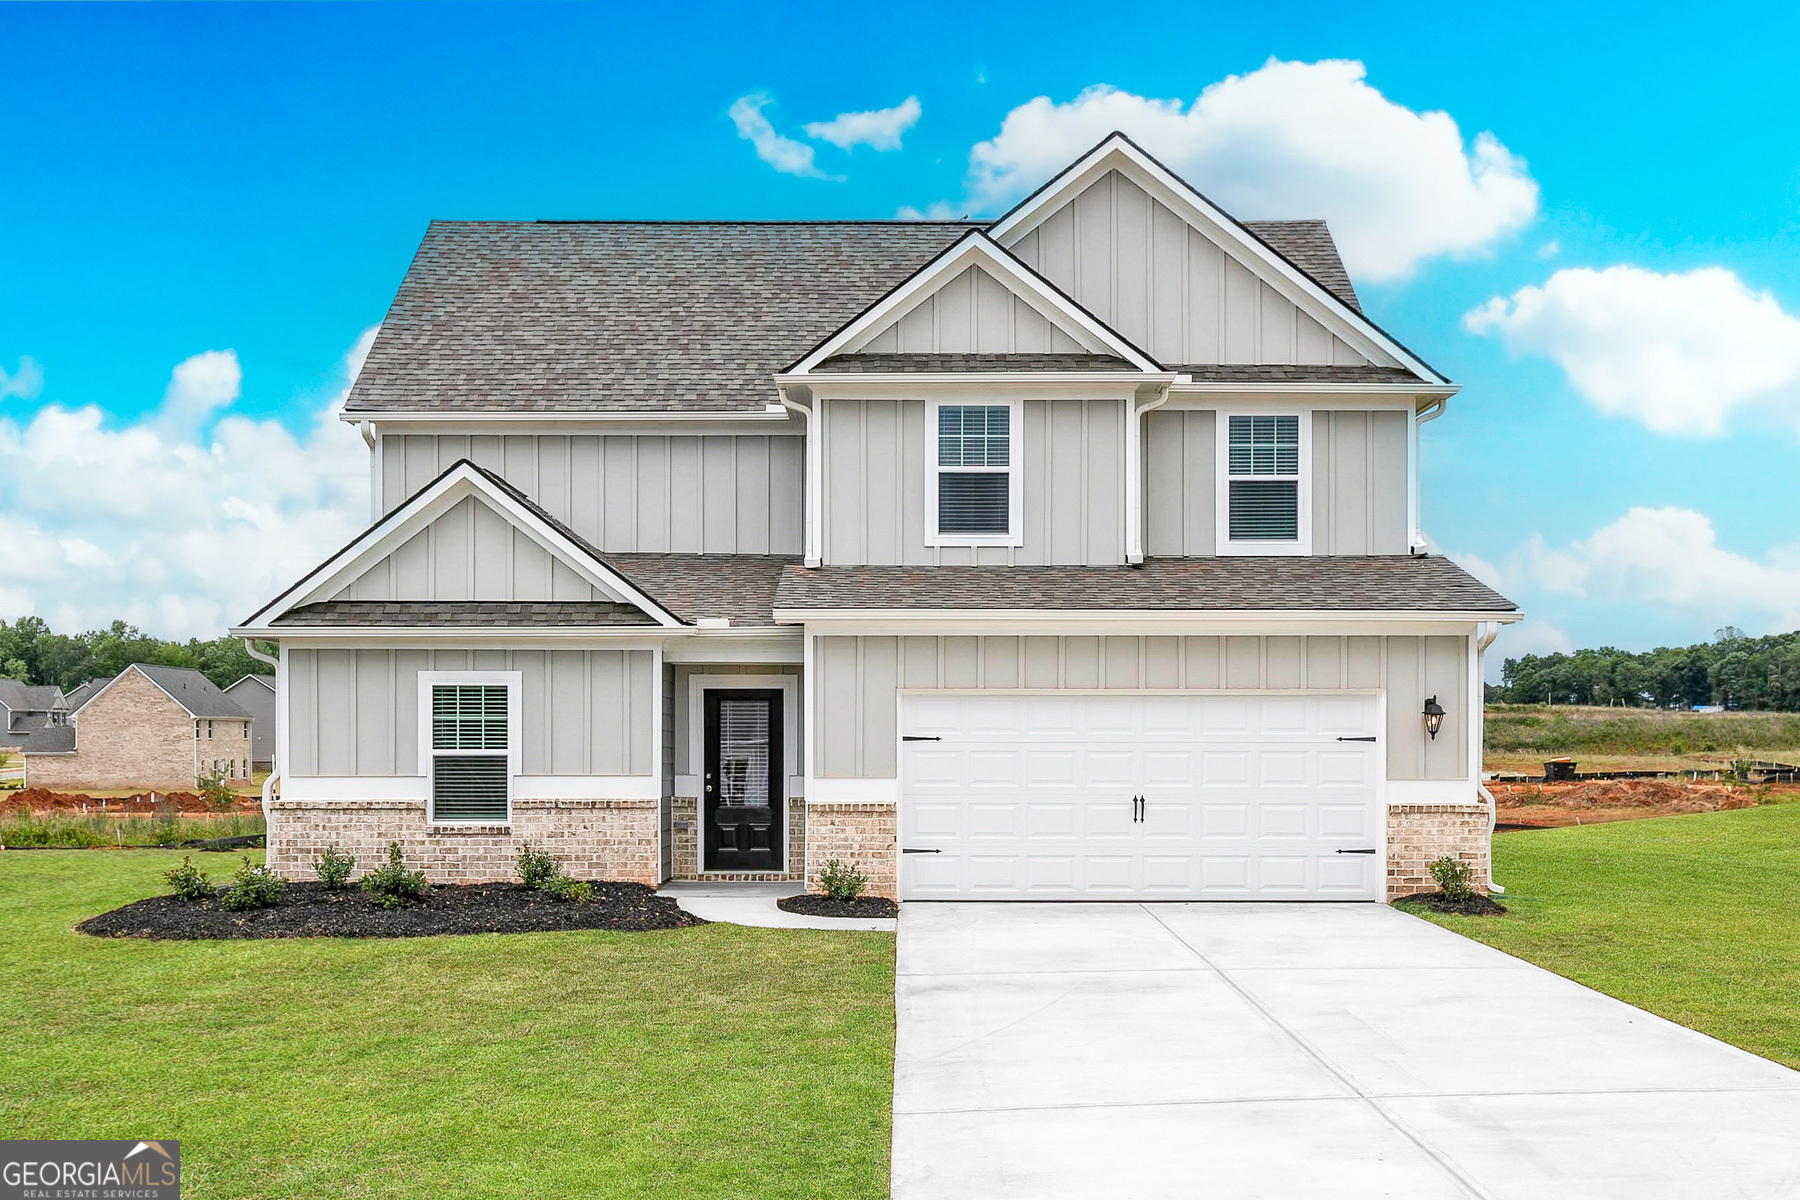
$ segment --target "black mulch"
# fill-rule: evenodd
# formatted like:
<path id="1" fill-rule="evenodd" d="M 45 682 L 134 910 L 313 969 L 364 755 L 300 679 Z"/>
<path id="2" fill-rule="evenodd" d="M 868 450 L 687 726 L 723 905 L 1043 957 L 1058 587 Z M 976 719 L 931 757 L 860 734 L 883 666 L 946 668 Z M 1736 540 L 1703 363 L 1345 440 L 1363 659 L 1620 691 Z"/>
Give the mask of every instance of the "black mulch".
<path id="1" fill-rule="evenodd" d="M 1434 912 L 1473 916 L 1500 915 L 1508 911 L 1506 907 L 1483 895 L 1476 895 L 1467 900 L 1459 901 L 1449 901 L 1440 893 L 1427 893 L 1404 897 L 1395 901 L 1397 905 L 1427 908 Z"/>
<path id="2" fill-rule="evenodd" d="M 804 894 L 778 899 L 778 907 L 784 911 L 802 915 L 832 918 L 891 918 L 897 915 L 899 907 L 893 900 L 877 897 L 860 897 L 853 901 L 843 901 L 816 894 Z"/>
<path id="3" fill-rule="evenodd" d="M 375 907 L 359 887 L 333 892 L 314 882 L 289 883 L 278 907 L 242 912 L 227 911 L 217 899 L 184 902 L 167 895 L 145 899 L 79 923 L 78 930 L 97 936 L 182 940 L 305 937 L 407 937 L 445 934 L 510 933 L 589 929 L 632 931 L 671 929 L 706 923 L 641 883 L 595 882 L 592 903 L 562 902 L 544 893 L 515 884 L 479 884 L 433 887 L 423 901 L 390 910 Z"/>

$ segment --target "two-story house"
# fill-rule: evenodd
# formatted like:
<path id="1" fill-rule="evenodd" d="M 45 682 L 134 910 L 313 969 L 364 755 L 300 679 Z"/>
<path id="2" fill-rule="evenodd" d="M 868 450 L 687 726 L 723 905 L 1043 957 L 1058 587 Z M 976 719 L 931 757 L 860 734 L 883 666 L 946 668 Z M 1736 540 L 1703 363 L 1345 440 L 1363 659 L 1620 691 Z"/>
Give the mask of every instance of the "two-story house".
<path id="1" fill-rule="evenodd" d="M 564 854 L 574 873 L 655 883 L 668 878 L 803 879 L 831 857 L 860 864 L 879 892 L 904 898 L 1378 899 L 1430 887 L 1424 864 L 1448 852 L 1486 872 L 1492 810 L 1481 786 L 1482 652 L 1515 606 L 1425 547 L 1420 528 L 1419 426 L 1441 414 L 1457 387 L 1365 316 L 1322 221 L 1238 222 L 1116 133 L 996 222 L 444 222 L 431 225 L 345 406 L 371 448 L 373 525 L 233 632 L 278 643 L 279 797 L 270 801 L 270 862 L 292 877 L 329 843 L 370 862 L 393 839 L 438 880 L 506 878 L 523 842 Z"/>

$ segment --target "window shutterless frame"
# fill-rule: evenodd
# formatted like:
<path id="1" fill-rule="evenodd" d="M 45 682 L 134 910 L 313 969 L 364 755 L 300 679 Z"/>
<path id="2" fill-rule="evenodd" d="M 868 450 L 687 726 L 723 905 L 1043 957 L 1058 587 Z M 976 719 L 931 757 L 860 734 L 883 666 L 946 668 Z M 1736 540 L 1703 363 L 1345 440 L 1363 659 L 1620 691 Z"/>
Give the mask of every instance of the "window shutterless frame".
<path id="1" fill-rule="evenodd" d="M 516 671 L 418 672 L 418 772 L 427 778 L 428 816 L 431 823 L 440 825 L 473 824 L 489 825 L 510 824 L 512 794 L 521 769 L 521 673 Z M 440 759 L 444 770 L 458 772 L 442 781 L 472 790 L 491 786 L 504 779 L 504 807 L 495 815 L 484 813 L 473 815 L 438 811 Z M 495 729 L 493 719 L 499 713 L 492 704 L 481 701 L 482 689 L 504 688 L 504 729 Z M 472 689 L 461 696 L 465 702 L 445 711 L 437 703 L 439 689 Z M 504 746 L 494 744 L 503 736 Z"/>
<path id="2" fill-rule="evenodd" d="M 926 404 L 925 486 L 926 546 L 1023 546 L 1023 403 L 1019 400 L 967 399 L 928 400 Z M 1006 527 L 1004 531 L 943 531 L 949 513 L 940 510 L 941 488 L 950 487 L 967 506 L 958 512 L 965 515 L 992 501 L 995 475 L 1003 479 L 1006 492 Z M 944 476 L 964 476 L 968 480 L 945 483 Z M 994 417 L 1004 412 L 1003 421 Z"/>
<path id="3" fill-rule="evenodd" d="M 1313 412 L 1305 409 L 1221 409 L 1217 411 L 1215 432 L 1216 528 L 1216 553 L 1222 556 L 1303 556 L 1312 554 L 1312 450 Z M 1239 484 L 1239 504 L 1257 504 L 1259 485 L 1292 485 L 1295 497 L 1295 538 L 1232 537 L 1233 483 Z M 1295 423 L 1296 444 L 1291 459 L 1277 452 L 1278 438 L 1274 438 L 1266 423 L 1272 418 L 1285 418 Z M 1248 446 L 1241 445 L 1234 471 L 1231 439 L 1234 419 L 1259 421 Z"/>

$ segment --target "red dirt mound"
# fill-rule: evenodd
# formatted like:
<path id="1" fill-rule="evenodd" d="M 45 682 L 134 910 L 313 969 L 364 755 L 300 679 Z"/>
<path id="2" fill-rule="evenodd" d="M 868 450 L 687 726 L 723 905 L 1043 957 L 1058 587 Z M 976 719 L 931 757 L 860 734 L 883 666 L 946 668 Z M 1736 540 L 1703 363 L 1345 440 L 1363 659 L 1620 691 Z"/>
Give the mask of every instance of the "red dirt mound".
<path id="1" fill-rule="evenodd" d="M 0 814 L 11 816 L 29 812 L 33 815 L 113 813 L 124 815 L 146 815 L 169 810 L 171 806 L 181 814 L 199 814 L 219 812 L 193 792 L 146 792 L 126 797 L 98 799 L 80 793 L 70 794 L 53 792 L 40 788 L 28 788 L 0 794 Z M 251 811 L 260 809 L 260 799 L 240 796 L 223 811 Z"/>
<path id="2" fill-rule="evenodd" d="M 1755 807 L 1759 802 L 1759 791 L 1741 786 L 1653 779 L 1649 780 L 1594 780 L 1566 783 L 1490 784 L 1497 803 L 1499 821 L 1502 825 L 1549 827 L 1728 810 Z"/>

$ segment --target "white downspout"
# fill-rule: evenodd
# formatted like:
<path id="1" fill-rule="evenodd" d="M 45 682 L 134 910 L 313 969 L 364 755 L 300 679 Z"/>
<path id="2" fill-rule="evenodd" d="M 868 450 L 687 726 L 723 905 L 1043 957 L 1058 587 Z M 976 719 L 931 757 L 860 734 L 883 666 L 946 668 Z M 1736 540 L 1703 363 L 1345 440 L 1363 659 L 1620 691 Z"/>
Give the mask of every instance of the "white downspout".
<path id="1" fill-rule="evenodd" d="M 778 394 L 781 405 L 790 411 L 801 415 L 805 421 L 805 474 L 803 482 L 803 528 L 804 566 L 817 568 L 822 562 L 820 526 L 821 518 L 820 439 L 817 435 L 817 419 L 813 407 L 803 406 L 789 397 L 787 387 L 778 387 Z"/>
<path id="2" fill-rule="evenodd" d="M 268 854 L 268 831 L 270 827 L 270 809 L 274 788 L 280 782 L 282 765 L 278 750 L 272 752 L 271 772 L 264 782 L 261 795 L 261 805 L 265 821 L 265 862 Z M 276 669 L 278 695 L 281 685 L 279 661 L 257 649 L 254 638 L 244 637 L 242 641 L 247 653 L 254 659 Z M 279 748 L 279 712 L 277 718 L 278 726 L 276 744 Z"/>
<path id="3" fill-rule="evenodd" d="M 1410 531 L 1409 540 L 1409 552 L 1415 554 L 1423 553 L 1426 545 L 1422 527 L 1422 510 L 1420 468 L 1420 426 L 1442 414 L 1447 406 L 1447 398 L 1433 398 L 1424 410 L 1417 410 L 1409 426 L 1408 447 L 1408 502 Z"/>
<path id="4" fill-rule="evenodd" d="M 1494 881 L 1492 861 L 1492 841 L 1497 824 L 1497 801 L 1483 780 L 1483 757 L 1485 738 L 1485 685 L 1483 669 L 1483 656 L 1496 637 L 1501 627 L 1499 622 L 1483 622 L 1475 640 L 1474 668 L 1475 678 L 1472 693 L 1480 701 L 1474 709 L 1476 733 L 1474 741 L 1475 753 L 1475 773 L 1478 791 L 1487 804 L 1490 819 L 1489 839 L 1488 890 L 1504 896 L 1506 889 Z"/>
<path id="5" fill-rule="evenodd" d="M 1127 524 L 1126 533 L 1126 564 L 1141 565 L 1145 557 L 1142 448 L 1144 420 L 1148 413 L 1166 404 L 1170 397 L 1169 385 L 1165 383 L 1156 399 L 1139 407 L 1135 393 L 1127 400 L 1126 459 Z"/>
<path id="6" fill-rule="evenodd" d="M 378 445 L 378 440 L 372 421 L 364 420 L 357 423 L 357 427 L 370 452 L 371 465 L 370 472 L 371 490 L 370 494 L 371 514 L 371 521 L 379 520 L 381 516 L 381 498 L 382 488 L 380 455 Z"/>

